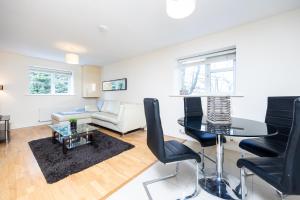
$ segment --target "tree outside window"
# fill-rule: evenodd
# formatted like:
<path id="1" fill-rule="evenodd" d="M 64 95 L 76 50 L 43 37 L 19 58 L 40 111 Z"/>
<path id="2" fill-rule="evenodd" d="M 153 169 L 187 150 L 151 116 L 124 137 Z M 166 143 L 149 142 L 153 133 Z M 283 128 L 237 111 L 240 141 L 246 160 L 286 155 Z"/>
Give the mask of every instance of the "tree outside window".
<path id="1" fill-rule="evenodd" d="M 235 74 L 236 56 L 235 49 L 218 53 L 220 52 L 214 52 L 210 54 L 207 54 L 204 56 L 195 57 L 187 59 L 183 59 L 179 62 L 181 70 L 181 86 L 180 93 L 188 95 L 209 94 L 234 94 L 235 90 Z"/>
<path id="2" fill-rule="evenodd" d="M 50 94 L 51 92 L 51 75 L 50 73 L 36 72 L 32 71 L 31 73 L 30 71 L 30 94 Z"/>
<path id="3" fill-rule="evenodd" d="M 54 70 L 42 69 L 30 69 L 29 76 L 29 94 L 38 95 L 54 95 L 67 94 L 71 94 L 72 92 L 72 72 L 58 71 Z"/>

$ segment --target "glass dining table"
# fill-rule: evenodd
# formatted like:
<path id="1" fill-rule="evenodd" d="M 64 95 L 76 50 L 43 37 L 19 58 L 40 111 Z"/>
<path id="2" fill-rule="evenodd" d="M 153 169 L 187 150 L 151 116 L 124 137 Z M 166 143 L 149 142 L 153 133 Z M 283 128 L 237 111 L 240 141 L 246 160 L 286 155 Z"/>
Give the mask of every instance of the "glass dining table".
<path id="1" fill-rule="evenodd" d="M 186 129 L 197 131 L 202 131 L 207 133 L 216 134 L 216 170 L 215 175 L 203 178 L 199 180 L 199 183 L 202 188 L 209 193 L 223 199 L 241 199 L 240 196 L 236 190 L 236 188 L 232 188 L 229 182 L 223 175 L 223 169 L 224 151 L 223 138 L 224 136 L 237 137 L 267 137 L 272 136 L 277 134 L 277 129 L 272 126 L 262 122 L 246 119 L 240 118 L 236 118 L 232 117 L 231 124 L 217 124 L 209 122 L 205 116 L 201 117 L 187 117 L 178 119 L 178 123 Z"/>

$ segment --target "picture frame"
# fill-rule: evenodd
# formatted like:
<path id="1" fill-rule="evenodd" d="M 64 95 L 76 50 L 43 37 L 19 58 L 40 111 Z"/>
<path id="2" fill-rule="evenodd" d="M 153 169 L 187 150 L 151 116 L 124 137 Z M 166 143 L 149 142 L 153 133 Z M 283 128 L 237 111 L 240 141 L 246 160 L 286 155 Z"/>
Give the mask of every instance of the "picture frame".
<path id="1" fill-rule="evenodd" d="M 123 79 L 118 79 L 106 81 L 102 81 L 102 91 L 118 91 L 127 90 L 127 78 L 121 78 Z"/>

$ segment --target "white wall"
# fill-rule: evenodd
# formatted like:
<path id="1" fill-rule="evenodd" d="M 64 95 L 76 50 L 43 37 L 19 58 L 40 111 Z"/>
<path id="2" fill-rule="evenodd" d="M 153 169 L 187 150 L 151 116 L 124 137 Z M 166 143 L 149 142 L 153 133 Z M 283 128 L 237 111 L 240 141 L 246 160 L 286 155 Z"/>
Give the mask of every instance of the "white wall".
<path id="1" fill-rule="evenodd" d="M 276 16 L 203 37 L 191 41 L 155 51 L 150 53 L 116 63 L 105 66 L 103 70 L 102 80 L 107 80 L 126 77 L 128 80 L 128 90 L 121 92 L 105 92 L 104 97 L 107 99 L 115 99 L 142 103 L 143 98 L 148 97 L 154 97 L 159 99 L 160 103 L 163 126 L 166 134 L 179 136 L 179 127 L 176 122 L 179 117 L 183 116 L 183 99 L 168 96 L 173 93 L 174 83 L 174 72 L 177 66 L 176 59 L 182 57 L 235 45 L 237 48 L 237 85 L 236 83 L 237 94 L 244 95 L 244 98 L 233 100 L 233 115 L 263 121 L 265 113 L 267 96 L 286 95 L 300 95 L 300 10 L 295 10 Z"/>
<path id="2" fill-rule="evenodd" d="M 47 108 L 65 106 L 69 107 L 74 106 L 83 106 L 84 104 L 95 103 L 95 100 L 91 99 L 85 99 L 81 98 L 81 67 L 78 65 L 72 65 L 40 59 L 4 52 L 0 52 L 0 84 L 4 84 L 4 91 L 0 91 L 0 114 L 7 114 L 11 115 L 12 128 L 17 128 L 38 125 L 38 121 L 39 117 L 38 112 L 39 108 Z M 73 71 L 74 77 L 74 95 L 68 96 L 34 96 L 28 95 L 28 70 L 30 66 L 37 66 L 56 69 L 60 69 Z"/>

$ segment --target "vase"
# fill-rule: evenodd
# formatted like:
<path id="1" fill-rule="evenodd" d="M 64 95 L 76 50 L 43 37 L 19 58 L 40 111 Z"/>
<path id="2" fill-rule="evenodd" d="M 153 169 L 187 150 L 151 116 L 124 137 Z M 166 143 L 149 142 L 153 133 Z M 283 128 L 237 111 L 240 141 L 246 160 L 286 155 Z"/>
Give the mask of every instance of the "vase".
<path id="1" fill-rule="evenodd" d="M 70 122 L 71 131 L 72 130 L 76 130 L 77 128 L 77 122 Z"/>

